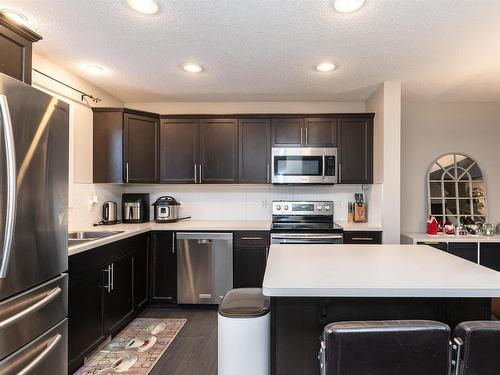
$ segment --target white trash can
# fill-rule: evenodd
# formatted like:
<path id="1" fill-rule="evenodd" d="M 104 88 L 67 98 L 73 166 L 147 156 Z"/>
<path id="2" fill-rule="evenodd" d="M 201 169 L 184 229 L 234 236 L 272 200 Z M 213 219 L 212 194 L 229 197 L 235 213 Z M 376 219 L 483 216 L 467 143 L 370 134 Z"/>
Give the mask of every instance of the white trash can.
<path id="1" fill-rule="evenodd" d="M 270 375 L 270 299 L 262 294 L 262 288 L 242 288 L 229 291 L 224 297 L 219 307 L 218 314 L 218 375 Z"/>

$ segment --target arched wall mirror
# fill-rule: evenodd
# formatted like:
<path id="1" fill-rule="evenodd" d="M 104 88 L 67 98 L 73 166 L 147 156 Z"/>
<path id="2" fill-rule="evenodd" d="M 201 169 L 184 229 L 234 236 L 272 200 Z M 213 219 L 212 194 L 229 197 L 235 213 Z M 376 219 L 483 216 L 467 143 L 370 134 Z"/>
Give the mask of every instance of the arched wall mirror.
<path id="1" fill-rule="evenodd" d="M 428 183 L 428 212 L 436 217 L 439 223 L 443 224 L 448 221 L 454 224 L 467 225 L 473 224 L 477 222 L 485 222 L 487 213 L 486 208 L 486 196 L 485 185 L 482 173 L 480 167 L 477 162 L 467 155 L 458 153 L 444 155 L 435 160 L 429 168 L 427 177 Z"/>

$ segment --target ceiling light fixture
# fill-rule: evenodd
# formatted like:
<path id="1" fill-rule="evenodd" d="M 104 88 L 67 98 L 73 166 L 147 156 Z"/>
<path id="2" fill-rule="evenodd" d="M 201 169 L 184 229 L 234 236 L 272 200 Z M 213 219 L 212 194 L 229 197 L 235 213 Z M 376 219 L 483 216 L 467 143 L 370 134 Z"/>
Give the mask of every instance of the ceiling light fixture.
<path id="1" fill-rule="evenodd" d="M 159 11 L 159 7 L 157 3 L 153 0 L 127 0 L 128 5 L 133 9 L 138 12 L 143 14 L 150 15 L 155 14 Z"/>
<path id="2" fill-rule="evenodd" d="M 191 73 L 200 73 L 203 69 L 200 65 L 193 63 L 187 63 L 182 66 L 182 67 L 184 71 Z"/>
<path id="3" fill-rule="evenodd" d="M 28 22 L 28 18 L 23 14 L 17 11 L 9 9 L 1 9 L 0 11 L 7 17 L 17 23 L 21 24 L 25 24 Z"/>
<path id="4" fill-rule="evenodd" d="M 335 0 L 334 2 L 334 6 L 337 11 L 343 13 L 349 13 L 354 12 L 361 8 L 364 4 L 366 0 Z"/>
<path id="5" fill-rule="evenodd" d="M 87 64 L 85 65 L 84 66 L 85 70 L 90 73 L 93 74 L 97 75 L 102 74 L 104 73 L 104 69 L 102 66 L 94 64 Z"/>
<path id="6" fill-rule="evenodd" d="M 320 72 L 330 72 L 334 70 L 335 70 L 336 66 L 334 64 L 330 63 L 322 63 L 316 66 L 316 70 Z"/>

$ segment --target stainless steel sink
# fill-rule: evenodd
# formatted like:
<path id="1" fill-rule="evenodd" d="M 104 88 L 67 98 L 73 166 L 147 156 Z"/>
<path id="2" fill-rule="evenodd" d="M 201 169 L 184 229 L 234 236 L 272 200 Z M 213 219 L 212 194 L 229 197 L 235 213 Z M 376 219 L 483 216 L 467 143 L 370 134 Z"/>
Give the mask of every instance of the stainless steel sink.
<path id="1" fill-rule="evenodd" d="M 70 232 L 68 235 L 68 245 L 70 246 L 85 242 L 87 242 L 107 237 L 115 235 L 125 231 L 78 231 L 76 232 Z"/>

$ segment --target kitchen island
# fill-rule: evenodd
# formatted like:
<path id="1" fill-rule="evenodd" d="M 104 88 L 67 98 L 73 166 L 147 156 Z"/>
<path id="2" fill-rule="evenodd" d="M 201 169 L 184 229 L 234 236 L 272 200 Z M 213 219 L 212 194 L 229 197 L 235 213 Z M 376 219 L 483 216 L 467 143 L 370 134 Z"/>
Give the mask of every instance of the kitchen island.
<path id="1" fill-rule="evenodd" d="M 271 297 L 272 329 L 272 374 L 319 374 L 317 356 L 321 331 L 326 324 L 337 321 L 403 319 L 427 319 L 441 321 L 453 327 L 462 320 L 491 320 L 491 297 L 500 297 L 500 273 L 427 246 L 413 245 L 271 245 L 263 286 L 264 294 Z"/>

